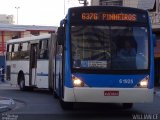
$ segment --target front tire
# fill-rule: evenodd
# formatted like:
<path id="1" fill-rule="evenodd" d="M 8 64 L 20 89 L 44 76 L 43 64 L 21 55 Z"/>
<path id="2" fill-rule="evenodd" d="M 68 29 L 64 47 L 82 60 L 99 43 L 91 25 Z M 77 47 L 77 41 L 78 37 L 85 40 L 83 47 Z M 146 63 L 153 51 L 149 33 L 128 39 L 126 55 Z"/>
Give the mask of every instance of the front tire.
<path id="1" fill-rule="evenodd" d="M 74 106 L 73 102 L 67 102 L 63 101 L 63 97 L 62 97 L 64 92 L 61 79 L 60 77 L 60 73 L 59 76 L 59 99 L 61 106 L 63 110 L 72 110 L 73 108 L 73 104 Z"/>
<path id="2" fill-rule="evenodd" d="M 72 110 L 74 105 L 73 102 L 65 102 L 61 99 L 60 98 L 60 103 L 63 110 Z"/>

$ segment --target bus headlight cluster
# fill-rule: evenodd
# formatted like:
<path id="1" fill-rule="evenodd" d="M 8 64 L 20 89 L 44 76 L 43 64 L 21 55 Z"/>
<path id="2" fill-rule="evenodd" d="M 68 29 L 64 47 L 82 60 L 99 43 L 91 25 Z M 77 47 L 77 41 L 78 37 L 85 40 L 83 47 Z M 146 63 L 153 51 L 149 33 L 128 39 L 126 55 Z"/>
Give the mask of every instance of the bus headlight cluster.
<path id="1" fill-rule="evenodd" d="M 83 81 L 79 78 L 73 75 L 72 76 L 73 86 L 76 87 L 84 87 L 85 85 Z"/>
<path id="2" fill-rule="evenodd" d="M 137 84 L 137 87 L 143 88 L 147 88 L 148 87 L 149 77 L 150 76 L 147 76 Z"/>
<path id="3" fill-rule="evenodd" d="M 139 83 L 141 87 L 147 87 L 148 85 L 148 80 L 143 80 Z"/>

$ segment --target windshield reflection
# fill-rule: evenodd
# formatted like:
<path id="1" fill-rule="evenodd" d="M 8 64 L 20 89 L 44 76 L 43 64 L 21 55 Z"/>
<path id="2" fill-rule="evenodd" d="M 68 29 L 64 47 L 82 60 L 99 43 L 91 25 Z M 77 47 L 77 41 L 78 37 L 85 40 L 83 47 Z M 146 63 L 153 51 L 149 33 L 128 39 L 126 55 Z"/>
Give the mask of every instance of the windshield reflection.
<path id="1" fill-rule="evenodd" d="M 132 27 L 112 26 L 113 27 L 107 26 L 73 26 L 71 29 L 71 33 L 72 53 L 72 62 L 73 68 L 98 69 L 119 70 L 129 70 L 144 69 L 148 69 L 148 39 L 147 28 L 143 27 Z"/>

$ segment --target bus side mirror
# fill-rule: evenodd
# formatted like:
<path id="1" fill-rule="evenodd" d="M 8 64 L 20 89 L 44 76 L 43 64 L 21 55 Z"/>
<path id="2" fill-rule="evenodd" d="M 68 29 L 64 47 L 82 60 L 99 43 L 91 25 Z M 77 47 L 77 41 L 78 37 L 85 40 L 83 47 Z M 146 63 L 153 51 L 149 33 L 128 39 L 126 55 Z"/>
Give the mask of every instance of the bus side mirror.
<path id="1" fill-rule="evenodd" d="M 57 34 L 57 40 L 59 45 L 64 45 L 65 37 L 65 27 L 58 27 Z"/>
<path id="2" fill-rule="evenodd" d="M 156 47 L 156 34 L 152 34 L 152 38 L 154 47 Z"/>

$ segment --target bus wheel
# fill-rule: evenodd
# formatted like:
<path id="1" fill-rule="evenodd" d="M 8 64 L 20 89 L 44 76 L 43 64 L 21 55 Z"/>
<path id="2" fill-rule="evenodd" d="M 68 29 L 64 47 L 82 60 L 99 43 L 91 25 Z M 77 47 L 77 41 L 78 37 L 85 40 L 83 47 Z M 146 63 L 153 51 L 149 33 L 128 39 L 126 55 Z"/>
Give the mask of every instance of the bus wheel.
<path id="1" fill-rule="evenodd" d="M 126 109 L 131 109 L 133 107 L 133 103 L 123 103 L 123 108 Z"/>
<path id="2" fill-rule="evenodd" d="M 61 99 L 60 98 L 60 103 L 63 110 L 72 110 L 73 108 L 73 104 L 74 106 L 73 102 L 65 102 Z"/>
<path id="3" fill-rule="evenodd" d="M 20 90 L 24 91 L 26 87 L 25 86 L 25 82 L 22 76 L 21 75 L 19 84 Z"/>

